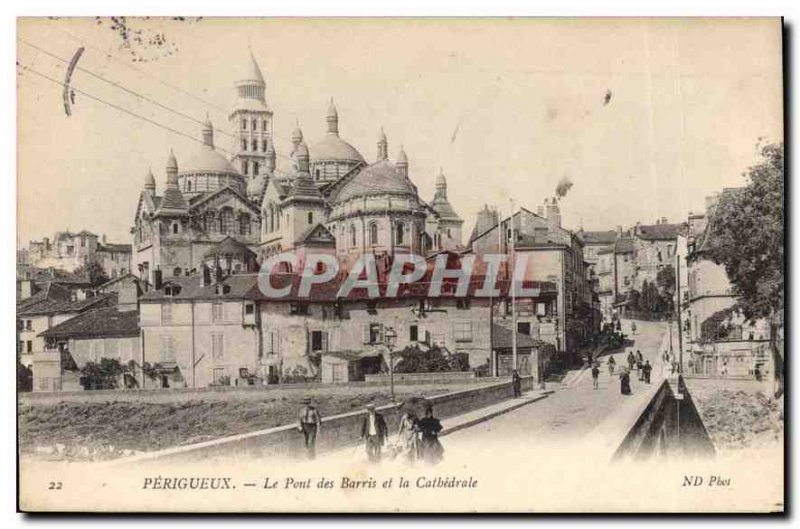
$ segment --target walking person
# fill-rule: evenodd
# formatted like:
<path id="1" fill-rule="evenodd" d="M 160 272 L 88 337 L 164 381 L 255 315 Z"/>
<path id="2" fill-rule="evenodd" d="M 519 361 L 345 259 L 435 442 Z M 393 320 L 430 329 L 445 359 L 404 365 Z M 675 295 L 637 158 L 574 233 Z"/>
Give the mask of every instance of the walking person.
<path id="1" fill-rule="evenodd" d="M 515 368 L 512 372 L 512 385 L 514 399 L 521 396 L 521 378 L 517 370 Z"/>
<path id="2" fill-rule="evenodd" d="M 620 391 L 622 395 L 631 395 L 632 391 L 631 391 L 629 370 L 623 369 L 620 375 Z"/>
<path id="3" fill-rule="evenodd" d="M 615 360 L 613 356 L 610 356 L 608 361 L 608 365 L 609 375 L 612 376 L 614 375 L 615 365 L 616 364 Z"/>
<path id="4" fill-rule="evenodd" d="M 419 451 L 420 457 L 425 463 L 432 464 L 438 463 L 443 457 L 444 450 L 438 438 L 440 432 L 443 428 L 439 420 L 433 416 L 433 410 L 432 406 L 428 405 L 425 410 L 425 414 L 423 418 L 419 420 L 417 426 L 420 435 L 419 446 Z"/>
<path id="5" fill-rule="evenodd" d="M 628 353 L 627 359 L 628 367 L 629 370 L 633 370 L 634 364 L 635 366 L 636 359 L 632 350 L 631 349 Z"/>
<path id="6" fill-rule="evenodd" d="M 382 415 L 376 412 L 374 404 L 367 404 L 367 415 L 362 419 L 361 439 L 365 441 L 367 455 L 370 462 L 379 462 L 381 458 L 381 450 L 388 436 L 388 429 L 385 421 Z"/>
<path id="7" fill-rule="evenodd" d="M 631 329 L 632 335 L 636 335 L 636 333 L 637 327 L 635 322 L 632 322 L 631 325 Z"/>
<path id="8" fill-rule="evenodd" d="M 597 390 L 599 386 L 599 373 L 600 371 L 598 366 L 596 362 L 592 367 L 591 371 L 593 382 L 593 390 Z"/>
<path id="9" fill-rule="evenodd" d="M 398 435 L 400 447 L 407 460 L 414 461 L 418 456 L 418 417 L 411 411 L 407 411 L 401 418 L 398 431 Z"/>
<path id="10" fill-rule="evenodd" d="M 306 452 L 309 459 L 315 459 L 315 452 L 316 438 L 321 426 L 321 418 L 319 412 L 317 411 L 310 398 L 303 398 L 304 405 L 300 412 L 298 430 L 303 433 Z"/>
<path id="11" fill-rule="evenodd" d="M 652 367 L 649 361 L 650 360 L 646 360 L 644 365 L 642 369 L 643 369 L 643 371 L 644 381 L 648 384 L 650 384 Z"/>

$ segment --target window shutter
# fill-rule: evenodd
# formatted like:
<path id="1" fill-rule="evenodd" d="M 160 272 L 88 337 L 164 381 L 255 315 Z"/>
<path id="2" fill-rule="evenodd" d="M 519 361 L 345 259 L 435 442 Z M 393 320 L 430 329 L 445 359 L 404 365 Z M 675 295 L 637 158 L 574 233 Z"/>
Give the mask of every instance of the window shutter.
<path id="1" fill-rule="evenodd" d="M 370 339 L 370 325 L 368 324 L 364 324 L 363 329 L 363 343 L 365 344 L 369 344 L 371 340 Z"/>
<path id="2" fill-rule="evenodd" d="M 322 338 L 322 350 L 327 352 L 329 348 L 329 342 L 328 333 L 327 331 L 323 331 L 321 332 Z"/>
<path id="3" fill-rule="evenodd" d="M 384 342 L 385 344 L 385 328 L 383 324 L 379 324 L 379 343 L 383 344 Z"/>

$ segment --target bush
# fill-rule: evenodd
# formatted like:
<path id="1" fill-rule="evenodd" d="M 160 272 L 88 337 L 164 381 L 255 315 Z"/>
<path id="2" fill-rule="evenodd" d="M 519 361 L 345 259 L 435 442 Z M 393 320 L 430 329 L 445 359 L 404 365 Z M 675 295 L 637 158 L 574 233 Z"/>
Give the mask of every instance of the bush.
<path id="1" fill-rule="evenodd" d="M 394 373 L 421 373 L 444 372 L 454 372 L 469 371 L 468 358 L 465 362 L 465 355 L 460 354 L 452 355 L 448 351 L 437 346 L 432 346 L 429 350 L 424 351 L 415 345 L 411 345 L 395 354 L 401 356 L 401 360 L 394 366 Z"/>

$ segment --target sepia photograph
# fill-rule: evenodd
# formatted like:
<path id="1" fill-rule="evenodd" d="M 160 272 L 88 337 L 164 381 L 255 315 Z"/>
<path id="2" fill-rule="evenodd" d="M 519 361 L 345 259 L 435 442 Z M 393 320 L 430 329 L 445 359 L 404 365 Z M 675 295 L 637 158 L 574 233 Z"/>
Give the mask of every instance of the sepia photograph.
<path id="1" fill-rule="evenodd" d="M 17 510 L 27 513 L 785 513 L 785 366 L 784 21 L 773 18 L 370 18 L 169 16 L 31 16 L 16 18 L 16 390 Z"/>

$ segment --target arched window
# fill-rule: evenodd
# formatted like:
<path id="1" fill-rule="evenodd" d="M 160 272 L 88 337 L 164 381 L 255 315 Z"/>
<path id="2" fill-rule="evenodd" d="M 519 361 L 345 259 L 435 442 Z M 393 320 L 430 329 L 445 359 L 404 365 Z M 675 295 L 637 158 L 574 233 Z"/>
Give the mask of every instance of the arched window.
<path id="1" fill-rule="evenodd" d="M 267 140 L 265 139 L 263 140 L 262 141 L 262 151 L 265 152 L 266 152 L 267 148 Z"/>
<path id="2" fill-rule="evenodd" d="M 191 180 L 187 180 L 186 184 L 186 188 L 187 192 L 191 192 L 192 190 L 192 185 Z"/>
<path id="3" fill-rule="evenodd" d="M 371 223 L 369 227 L 369 238 L 370 244 L 374 246 L 378 244 L 378 227 L 376 223 Z"/>
<path id="4" fill-rule="evenodd" d="M 315 175 L 317 181 L 318 180 L 320 179 L 320 170 L 318 167 L 315 171 Z"/>
<path id="5" fill-rule="evenodd" d="M 254 119 L 252 121 L 252 130 L 256 131 L 258 127 L 257 125 L 257 121 L 258 120 Z"/>
<path id="6" fill-rule="evenodd" d="M 246 236 L 251 234 L 251 230 L 250 215 L 246 213 L 241 213 L 239 222 L 240 226 L 240 234 Z"/>
<path id="7" fill-rule="evenodd" d="M 403 222 L 399 222 L 396 224 L 396 228 L 395 243 L 398 245 L 404 245 L 404 236 L 405 228 Z"/>
<path id="8" fill-rule="evenodd" d="M 354 247 L 357 245 L 356 234 L 356 229 L 355 225 L 350 225 L 351 246 Z"/>
<path id="9" fill-rule="evenodd" d="M 451 229 L 449 228 L 447 228 L 446 233 L 448 238 L 452 238 Z"/>
<path id="10" fill-rule="evenodd" d="M 176 222 L 172 224 L 172 230 L 173 234 L 177 234 L 179 231 L 179 224 Z"/>
<path id="11" fill-rule="evenodd" d="M 234 229 L 234 218 L 232 210 L 228 208 L 221 210 L 220 218 L 221 226 L 220 232 L 223 234 L 229 234 L 233 233 Z"/>
<path id="12" fill-rule="evenodd" d="M 180 267 L 175 267 L 173 271 L 173 276 L 180 276 L 182 271 Z"/>
<path id="13" fill-rule="evenodd" d="M 246 130 L 247 128 L 247 121 L 246 119 L 242 119 L 242 130 Z"/>
<path id="14" fill-rule="evenodd" d="M 257 152 L 257 140 L 253 139 L 251 142 L 251 150 L 255 152 L 256 150 Z"/>
<path id="15" fill-rule="evenodd" d="M 207 232 L 212 233 L 217 232 L 216 213 L 213 211 L 208 211 L 205 216 L 205 228 Z"/>
<path id="16" fill-rule="evenodd" d="M 259 171 L 259 163 L 257 162 L 253 162 L 253 174 L 254 176 L 258 175 Z"/>
<path id="17" fill-rule="evenodd" d="M 265 131 L 267 130 L 267 120 L 263 120 L 262 123 L 262 130 Z"/>
<path id="18" fill-rule="evenodd" d="M 243 151 L 247 151 L 247 145 L 248 147 L 247 141 L 246 139 L 242 139 L 242 149 Z"/>
<path id="19" fill-rule="evenodd" d="M 308 225 L 313 224 L 313 212 L 308 212 Z"/>

